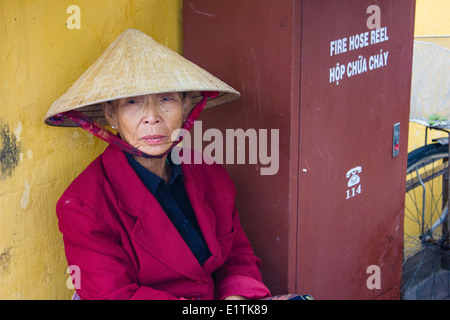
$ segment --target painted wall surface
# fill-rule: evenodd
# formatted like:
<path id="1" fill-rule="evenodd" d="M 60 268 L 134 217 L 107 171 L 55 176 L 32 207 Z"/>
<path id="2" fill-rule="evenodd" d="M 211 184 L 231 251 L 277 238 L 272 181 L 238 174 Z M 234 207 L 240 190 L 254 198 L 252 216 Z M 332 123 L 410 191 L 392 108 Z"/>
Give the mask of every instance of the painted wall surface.
<path id="1" fill-rule="evenodd" d="M 448 17 L 450 13 L 450 2 L 447 0 L 416 0 L 416 8 L 415 31 L 415 36 L 427 36 L 434 35 L 445 36 L 443 35 L 450 36 L 450 25 Z"/>
<path id="2" fill-rule="evenodd" d="M 176 51 L 181 52 L 181 0 L 60 0 L 0 0 L 0 161 L 0 299 L 69 299 L 74 292 L 65 285 L 68 278 L 62 236 L 58 230 L 55 205 L 60 196 L 72 180 L 94 159 L 104 150 L 107 144 L 82 130 L 75 128 L 57 128 L 44 125 L 43 119 L 52 102 L 62 95 L 83 72 L 92 64 L 118 35 L 128 28 L 139 29 Z M 80 21 L 74 20 L 76 11 L 66 11 L 70 5 L 78 5 Z M 69 29 L 72 25 L 77 26 L 78 21 L 80 29 Z"/>
<path id="3" fill-rule="evenodd" d="M 450 21 L 448 18 L 450 14 L 450 1 L 446 0 L 416 0 L 415 32 L 414 30 L 415 40 L 435 43 L 445 48 L 450 49 Z M 410 123 L 409 130 L 408 152 L 422 146 L 425 145 L 425 127 L 415 123 Z M 427 139 L 429 144 L 436 137 L 448 136 L 444 133 L 434 130 L 429 132 Z"/>

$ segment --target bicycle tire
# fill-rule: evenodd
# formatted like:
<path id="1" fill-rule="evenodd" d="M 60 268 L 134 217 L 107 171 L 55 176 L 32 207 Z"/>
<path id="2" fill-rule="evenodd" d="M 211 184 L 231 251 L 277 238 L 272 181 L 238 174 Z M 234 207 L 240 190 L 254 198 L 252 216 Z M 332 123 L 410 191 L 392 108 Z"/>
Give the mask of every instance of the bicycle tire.
<path id="1" fill-rule="evenodd" d="M 436 156 L 444 158 L 448 156 L 449 151 L 448 144 L 435 143 L 429 144 L 414 150 L 408 153 L 407 168 L 407 174 L 417 165 L 417 162 L 422 161 L 431 157 Z"/>
<path id="2" fill-rule="evenodd" d="M 412 300 L 439 299 L 450 299 L 450 254 L 448 236 L 448 222 L 447 199 L 444 193 L 448 193 L 448 145 L 435 143 L 414 150 L 408 154 L 407 179 L 405 206 L 404 237 L 402 275 L 402 285 L 401 289 L 402 299 Z M 421 198 L 416 195 L 425 189 L 428 195 L 423 193 Z M 438 184 L 437 191 L 433 190 L 434 184 Z M 410 207 L 410 203 L 415 203 Z"/>

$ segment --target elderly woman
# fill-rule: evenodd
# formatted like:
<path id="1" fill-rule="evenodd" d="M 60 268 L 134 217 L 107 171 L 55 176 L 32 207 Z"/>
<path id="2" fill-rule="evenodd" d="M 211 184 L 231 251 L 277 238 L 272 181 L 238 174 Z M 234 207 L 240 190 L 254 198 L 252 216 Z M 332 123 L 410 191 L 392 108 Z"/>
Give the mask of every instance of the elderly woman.
<path id="1" fill-rule="evenodd" d="M 181 139 L 173 140 L 180 128 L 188 129 L 203 108 L 228 102 L 240 96 L 236 91 L 208 73 L 137 30 L 130 29 L 118 37 L 106 51 L 50 109 L 45 120 L 46 124 L 64 126 L 79 126 L 111 144 L 75 179 L 60 198 L 56 207 L 60 229 L 63 235 L 68 264 L 78 266 L 80 271 L 80 288 L 76 290 L 81 299 L 260 299 L 271 295 L 262 282 L 257 260 L 241 226 L 234 202 L 235 188 L 225 170 L 217 164 L 175 164 L 171 151 Z M 104 128 L 107 123 L 118 131 L 116 136 Z"/>

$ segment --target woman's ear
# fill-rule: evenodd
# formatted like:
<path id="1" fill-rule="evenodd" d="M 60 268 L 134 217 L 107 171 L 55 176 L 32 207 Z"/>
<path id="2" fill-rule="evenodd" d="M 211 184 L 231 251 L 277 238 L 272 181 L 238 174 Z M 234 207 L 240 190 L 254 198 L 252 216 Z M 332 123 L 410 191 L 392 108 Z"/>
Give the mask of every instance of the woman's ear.
<path id="1" fill-rule="evenodd" d="M 102 105 L 103 111 L 105 118 L 109 124 L 110 126 L 114 128 L 115 124 L 114 111 L 114 106 L 112 102 L 103 102 Z"/>

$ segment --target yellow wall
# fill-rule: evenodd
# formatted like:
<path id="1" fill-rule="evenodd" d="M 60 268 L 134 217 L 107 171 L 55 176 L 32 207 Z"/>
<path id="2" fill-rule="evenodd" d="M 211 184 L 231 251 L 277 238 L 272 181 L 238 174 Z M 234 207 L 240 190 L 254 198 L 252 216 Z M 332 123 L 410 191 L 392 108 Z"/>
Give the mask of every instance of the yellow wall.
<path id="1" fill-rule="evenodd" d="M 181 53 L 182 0 L 0 0 L 0 157 L 1 161 L 0 192 L 0 299 L 69 299 L 73 292 L 65 286 L 68 276 L 65 272 L 67 265 L 65 258 L 62 237 L 58 229 L 55 208 L 56 202 L 69 183 L 105 148 L 106 144 L 80 129 L 50 127 L 43 124 L 43 119 L 52 102 L 64 93 L 70 86 L 95 60 L 120 33 L 129 28 L 136 28 L 150 35 L 156 40 Z M 70 5 L 76 5 L 80 7 L 81 29 L 68 30 L 66 22 L 71 15 L 66 12 Z"/>
<path id="2" fill-rule="evenodd" d="M 450 35 L 450 25 L 449 21 L 450 9 L 450 2 L 447 0 L 416 0 L 416 8 L 415 31 L 415 36 L 446 35 Z"/>
<path id="3" fill-rule="evenodd" d="M 415 40 L 430 42 L 437 44 L 446 48 L 450 49 L 450 22 L 449 18 L 450 14 L 450 0 L 416 0 L 416 5 L 415 28 L 414 32 L 415 36 Z M 425 127 L 414 123 L 410 123 L 409 130 L 408 152 L 422 146 L 425 144 Z M 428 133 L 428 144 L 436 137 L 448 136 L 447 134 L 442 132 L 433 130 Z"/>

